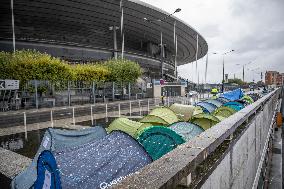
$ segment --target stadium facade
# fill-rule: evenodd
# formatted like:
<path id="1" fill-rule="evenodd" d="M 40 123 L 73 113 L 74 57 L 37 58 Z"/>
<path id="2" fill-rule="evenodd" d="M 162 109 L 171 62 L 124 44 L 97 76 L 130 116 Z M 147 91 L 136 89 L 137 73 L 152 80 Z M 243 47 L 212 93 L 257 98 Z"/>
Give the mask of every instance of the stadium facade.
<path id="1" fill-rule="evenodd" d="M 108 59 L 114 56 L 121 56 L 122 48 L 122 33 L 124 33 L 124 57 L 139 62 L 147 75 L 153 78 L 159 78 L 161 66 L 161 50 L 160 45 L 161 41 L 161 30 L 163 35 L 162 39 L 164 48 L 163 58 L 165 74 L 167 76 L 174 76 L 174 71 L 176 48 L 177 52 L 176 61 L 177 65 L 181 65 L 195 61 L 196 55 L 197 34 L 198 36 L 198 59 L 204 56 L 208 52 L 208 47 L 204 38 L 194 29 L 182 21 L 173 16 L 167 17 L 169 13 L 145 3 L 137 0 L 35 0 L 14 0 L 11 7 L 11 0 L 2 0 L 0 7 L 0 50 L 9 51 L 13 51 L 13 38 L 12 15 L 14 15 L 15 48 L 19 50 L 22 49 L 35 49 L 72 62 L 77 63 L 92 61 L 98 61 Z M 121 17 L 123 14 L 123 30 L 121 30 Z M 145 18 L 153 21 L 149 22 L 145 21 Z M 163 18 L 168 18 L 161 21 L 156 21 Z M 175 34 L 176 34 L 177 43 L 175 44 Z"/>

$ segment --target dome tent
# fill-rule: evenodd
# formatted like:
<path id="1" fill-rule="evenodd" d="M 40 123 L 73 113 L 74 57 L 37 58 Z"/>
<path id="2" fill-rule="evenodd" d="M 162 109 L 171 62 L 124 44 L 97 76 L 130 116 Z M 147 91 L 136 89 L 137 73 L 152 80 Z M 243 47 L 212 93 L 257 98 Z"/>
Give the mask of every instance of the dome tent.
<path id="1" fill-rule="evenodd" d="M 174 104 L 171 105 L 170 108 L 177 116 L 179 119 L 179 120 L 183 121 L 187 121 L 192 117 L 194 110 L 195 107 L 191 105 L 186 105 L 174 103 Z"/>
<path id="2" fill-rule="evenodd" d="M 195 124 L 199 126 L 205 130 L 209 129 L 210 128 L 220 122 L 220 120 L 214 116 L 209 114 L 203 113 L 201 114 L 200 114 L 193 116 L 192 120 L 191 118 L 191 123 Z"/>
<path id="3" fill-rule="evenodd" d="M 199 114 L 204 113 L 202 108 L 198 106 L 197 105 L 194 109 L 193 116 Z"/>
<path id="4" fill-rule="evenodd" d="M 145 149 L 152 158 L 153 160 L 157 160 L 158 159 L 175 148 L 179 145 L 185 142 L 185 141 L 182 137 L 172 130 L 166 127 L 160 126 L 156 126 L 152 127 L 149 127 L 145 129 L 144 130 L 138 137 L 137 139 L 139 142 Z"/>
<path id="5" fill-rule="evenodd" d="M 261 98 L 261 95 L 257 93 L 251 93 L 247 95 L 250 96 L 253 100 L 254 102 Z"/>
<path id="6" fill-rule="evenodd" d="M 242 98 L 244 95 L 242 89 L 238 88 L 240 89 L 236 89 L 232 91 L 226 92 L 220 95 L 220 97 L 226 98 L 227 99 L 231 101 L 232 101 Z"/>
<path id="7" fill-rule="evenodd" d="M 213 104 L 218 107 L 220 107 L 224 104 L 223 103 L 217 100 L 213 99 L 209 99 L 203 102 L 207 102 Z"/>
<path id="8" fill-rule="evenodd" d="M 219 108 L 218 108 L 214 111 L 212 115 L 217 116 L 219 116 L 227 118 L 237 112 L 237 111 L 229 107 L 223 106 Z"/>
<path id="9" fill-rule="evenodd" d="M 152 125 L 140 123 L 140 122 L 133 121 L 129 119 L 125 118 L 121 117 L 123 118 L 118 118 L 113 121 L 106 130 L 107 130 L 108 134 L 109 133 L 116 130 L 125 132 L 126 133 L 130 135 L 135 138 L 136 138 L 136 136 L 139 131 L 144 129 L 145 127 L 152 126 Z"/>
<path id="10" fill-rule="evenodd" d="M 177 122 L 179 123 L 175 123 L 169 126 L 170 129 L 174 131 L 181 136 L 182 136 L 185 141 L 189 141 L 192 138 L 200 134 L 205 130 L 199 126 L 192 123 L 186 122 Z"/>
<path id="11" fill-rule="evenodd" d="M 162 125 L 168 125 L 173 123 L 178 122 L 178 118 L 173 111 L 168 108 L 162 107 L 158 107 L 153 110 L 146 116 L 139 121 L 142 123 L 153 123 L 155 125 L 159 124 Z"/>
<path id="12" fill-rule="evenodd" d="M 200 102 L 196 104 L 198 105 L 196 106 L 198 106 L 202 108 L 204 113 L 209 113 L 209 114 L 214 111 L 217 107 L 216 105 L 206 102 Z"/>
<path id="13" fill-rule="evenodd" d="M 232 102 L 229 102 L 225 104 L 224 105 L 224 106 L 229 107 L 237 111 L 239 111 L 244 108 L 244 105 L 240 103 L 235 101 L 230 101 Z"/>
<path id="14" fill-rule="evenodd" d="M 219 101 L 224 104 L 230 101 L 230 100 L 227 99 L 222 97 L 220 97 L 215 100 Z"/>
<path id="15" fill-rule="evenodd" d="M 152 160 L 143 147 L 134 139 L 129 135 L 123 132 L 117 131 L 113 131 L 102 139 L 77 147 L 65 149 L 61 151 L 51 152 L 55 158 L 60 174 L 61 187 L 70 189 L 85 188 L 92 188 L 97 189 L 101 188 L 102 184 L 106 186 L 110 184 L 116 183 L 121 180 L 126 176 L 139 170 L 152 162 Z"/>
<path id="16" fill-rule="evenodd" d="M 250 96 L 246 95 L 241 98 L 241 99 L 245 101 L 249 104 L 252 104 L 254 101 Z"/>
<path id="17" fill-rule="evenodd" d="M 34 183 L 37 177 L 36 167 L 39 155 L 42 151 L 47 150 L 53 151 L 57 150 L 61 150 L 66 148 L 78 146 L 94 141 L 101 139 L 107 135 L 105 129 L 101 127 L 97 126 L 86 129 L 78 130 L 65 130 L 55 129 L 49 128 L 45 133 L 40 146 L 33 160 L 29 166 L 22 172 L 13 179 L 11 183 L 11 187 L 17 189 L 29 189 Z"/>

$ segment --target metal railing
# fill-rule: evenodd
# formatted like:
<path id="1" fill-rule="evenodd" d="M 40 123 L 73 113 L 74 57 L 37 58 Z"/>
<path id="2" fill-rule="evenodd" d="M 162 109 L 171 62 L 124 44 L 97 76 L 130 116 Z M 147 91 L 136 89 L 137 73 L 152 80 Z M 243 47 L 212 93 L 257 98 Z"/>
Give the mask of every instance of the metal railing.
<path id="1" fill-rule="evenodd" d="M 257 178 L 266 149 L 272 128 L 274 116 L 281 90 L 277 89 L 263 97 L 253 104 L 240 111 L 211 128 L 184 144 L 179 146 L 174 150 L 155 161 L 141 170 L 128 177 L 120 183 L 112 187 L 114 188 L 174 188 L 180 184 L 189 186 L 193 188 L 251 188 L 257 185 Z"/>

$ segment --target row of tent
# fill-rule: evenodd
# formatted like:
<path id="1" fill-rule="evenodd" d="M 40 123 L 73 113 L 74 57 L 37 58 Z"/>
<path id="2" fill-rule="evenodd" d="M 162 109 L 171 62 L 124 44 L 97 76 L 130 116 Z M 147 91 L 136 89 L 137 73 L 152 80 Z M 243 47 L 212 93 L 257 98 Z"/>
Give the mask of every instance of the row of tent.
<path id="1" fill-rule="evenodd" d="M 71 130 L 48 129 L 45 134 L 39 149 L 31 164 L 26 170 L 15 177 L 12 182 L 11 186 L 18 189 L 39 188 L 107 188 L 118 182 L 126 176 L 135 172 L 174 149 L 179 145 L 190 140 L 204 131 L 243 108 L 247 105 L 252 103 L 261 96 L 254 94 L 247 96 L 243 96 L 241 91 L 232 91 L 231 93 L 225 94 L 215 99 L 211 99 L 195 104 L 195 106 L 190 105 L 174 104 L 169 107 L 159 107 L 152 110 L 149 114 L 138 121 L 134 121 L 123 117 L 118 118 L 111 123 L 107 129 L 98 126 L 87 129 L 75 131 Z"/>

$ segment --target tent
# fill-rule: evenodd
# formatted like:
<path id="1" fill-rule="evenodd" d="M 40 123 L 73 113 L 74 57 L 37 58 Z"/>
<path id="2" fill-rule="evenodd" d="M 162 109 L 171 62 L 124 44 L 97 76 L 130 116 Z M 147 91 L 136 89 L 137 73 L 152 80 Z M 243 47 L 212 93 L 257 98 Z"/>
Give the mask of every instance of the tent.
<path id="1" fill-rule="evenodd" d="M 230 102 L 229 102 L 225 104 L 224 105 L 224 106 L 229 107 L 237 111 L 239 111 L 245 107 L 244 105 L 238 102 L 232 101 Z"/>
<path id="2" fill-rule="evenodd" d="M 199 114 L 203 113 L 203 109 L 201 107 L 197 106 L 196 106 L 193 113 L 193 116 Z"/>
<path id="3" fill-rule="evenodd" d="M 227 99 L 222 97 L 219 97 L 215 100 L 219 101 L 224 104 L 230 101 L 230 100 Z"/>
<path id="4" fill-rule="evenodd" d="M 219 116 L 227 118 L 228 117 L 234 114 L 235 112 L 236 114 L 236 110 L 232 109 L 232 108 L 224 106 L 223 106 L 219 108 L 214 111 L 213 114 L 215 116 Z"/>
<path id="5" fill-rule="evenodd" d="M 37 176 L 36 180 L 34 184 L 34 189 L 41 189 L 45 188 L 52 189 L 61 189 L 60 172 L 56 163 L 55 157 L 53 155 L 51 151 L 45 150 L 39 155 L 37 165 Z"/>
<path id="6" fill-rule="evenodd" d="M 204 113 L 201 114 L 200 114 L 193 116 L 193 117 L 191 121 L 191 123 L 195 124 L 199 126 L 205 130 L 209 129 L 210 128 L 220 122 L 220 120 L 216 117 L 212 115 Z"/>
<path id="7" fill-rule="evenodd" d="M 106 132 L 104 128 L 97 126 L 91 128 L 79 130 L 65 130 L 55 129 L 49 128 L 45 133 L 43 139 L 39 148 L 31 164 L 22 172 L 13 179 L 11 185 L 12 188 L 21 189 L 28 189 L 32 186 L 36 179 L 37 175 L 36 166 L 38 159 L 39 154 L 44 150 L 48 150 L 52 151 L 59 150 L 81 145 L 87 143 L 98 140 L 106 136 Z"/>
<path id="8" fill-rule="evenodd" d="M 209 99 L 204 102 L 207 102 L 213 104 L 218 107 L 220 107 L 224 104 L 223 103 L 217 100 L 211 99 Z"/>
<path id="9" fill-rule="evenodd" d="M 191 105 L 187 105 L 179 104 L 175 103 L 170 106 L 170 109 L 176 114 L 179 119 L 179 120 L 183 121 L 187 121 L 192 117 L 194 110 L 195 107 Z"/>
<path id="10" fill-rule="evenodd" d="M 123 132 L 117 131 L 113 131 L 102 139 L 85 144 L 78 147 L 68 148 L 61 151 L 56 151 L 52 153 L 56 160 L 57 165 L 59 169 L 61 186 L 63 188 L 73 189 L 82 188 L 92 188 L 97 189 L 117 183 L 127 176 L 139 170 L 152 162 L 152 160 L 143 147 L 134 139 L 129 135 Z M 40 162 L 38 165 L 38 171 L 40 168 Z M 36 179 L 40 181 L 40 178 Z"/>
<path id="11" fill-rule="evenodd" d="M 239 88 L 240 89 L 235 89 L 235 90 L 224 93 L 219 96 L 222 97 L 223 97 L 231 101 L 232 101 L 242 98 L 244 94 L 243 95 L 243 91 Z"/>
<path id="12" fill-rule="evenodd" d="M 246 95 L 242 97 L 242 100 L 246 101 L 249 105 L 250 104 L 254 103 L 254 101 L 250 96 Z"/>
<path id="13" fill-rule="evenodd" d="M 198 105 L 197 106 L 201 107 L 202 108 L 204 113 L 209 113 L 209 114 L 214 111 L 217 107 L 217 106 L 211 103 L 205 102 L 200 102 L 196 104 Z"/>
<path id="14" fill-rule="evenodd" d="M 192 123 L 186 122 L 179 122 L 171 125 L 168 127 L 171 129 L 181 136 L 182 136 L 185 141 L 189 141 L 192 138 L 200 134 L 205 130 L 199 126 Z"/>
<path id="15" fill-rule="evenodd" d="M 254 102 L 261 98 L 261 97 L 262 96 L 257 93 L 251 93 L 246 95 L 250 96 L 253 100 Z"/>
<path id="16" fill-rule="evenodd" d="M 238 99 L 240 100 L 236 100 L 234 101 L 240 103 L 244 106 L 248 106 L 250 104 L 248 102 L 242 99 Z"/>
<path id="17" fill-rule="evenodd" d="M 126 133 L 130 135 L 135 138 L 136 138 L 138 132 L 142 130 L 146 127 L 153 126 L 150 124 L 144 124 L 139 122 L 133 121 L 129 119 L 125 118 L 117 118 L 112 122 L 106 130 L 109 132 L 107 133 L 109 133 L 116 130 L 125 132 Z"/>
<path id="18" fill-rule="evenodd" d="M 175 148 L 179 145 L 185 142 L 185 140 L 178 134 L 172 130 L 166 127 L 160 126 L 153 126 L 155 127 L 151 127 L 147 128 L 139 135 L 137 140 L 138 140 L 140 144 L 144 147 L 153 160 L 157 160 L 158 159 Z"/>
<path id="19" fill-rule="evenodd" d="M 155 125 L 159 124 L 162 125 L 168 125 L 173 123 L 178 122 L 178 118 L 173 111 L 168 108 L 162 107 L 158 107 L 160 108 L 156 108 L 153 110 L 146 116 L 139 121 L 142 123 L 153 123 Z"/>

